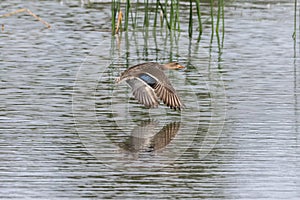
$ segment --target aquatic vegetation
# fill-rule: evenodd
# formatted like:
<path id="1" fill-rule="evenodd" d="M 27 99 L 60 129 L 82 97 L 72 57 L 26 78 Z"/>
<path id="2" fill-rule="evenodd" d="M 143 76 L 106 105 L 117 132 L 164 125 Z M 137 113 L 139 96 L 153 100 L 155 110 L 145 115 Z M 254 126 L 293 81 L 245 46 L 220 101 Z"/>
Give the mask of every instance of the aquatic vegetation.
<path id="1" fill-rule="evenodd" d="M 51 25 L 47 22 L 38 16 L 30 10 L 27 8 L 21 8 L 23 9 L 19 9 L 12 12 L 1 15 L 0 14 L 0 18 L 3 17 L 9 17 L 15 15 L 19 13 L 25 13 L 23 12 L 27 13 L 42 23 L 48 28 L 51 28 Z M 2 24 L 2 33 L 4 30 L 4 24 Z"/>
<path id="2" fill-rule="evenodd" d="M 210 24 L 212 38 L 215 32 L 219 43 L 221 42 L 219 32 L 222 31 L 222 40 L 224 37 L 224 30 L 225 26 L 224 15 L 224 0 L 217 0 L 219 1 L 210 0 L 208 5 L 204 5 L 210 7 L 210 14 L 203 15 L 202 5 L 199 0 L 180 1 L 178 0 L 163 1 L 159 0 L 153 1 L 145 0 L 141 3 L 139 0 L 132 2 L 129 0 L 124 1 L 118 0 L 112 0 L 112 34 L 117 34 L 120 27 L 124 31 L 126 31 L 140 27 L 146 28 L 151 27 L 155 29 L 160 25 L 163 29 L 164 27 L 171 31 L 188 31 L 189 37 L 193 37 L 193 33 L 197 32 L 199 39 L 203 31 L 203 23 Z M 188 26 L 181 26 L 181 22 L 186 19 L 186 12 L 188 12 Z M 124 26 L 121 26 L 123 18 L 118 17 L 125 11 Z M 196 22 L 198 25 L 195 29 L 194 22 Z"/>

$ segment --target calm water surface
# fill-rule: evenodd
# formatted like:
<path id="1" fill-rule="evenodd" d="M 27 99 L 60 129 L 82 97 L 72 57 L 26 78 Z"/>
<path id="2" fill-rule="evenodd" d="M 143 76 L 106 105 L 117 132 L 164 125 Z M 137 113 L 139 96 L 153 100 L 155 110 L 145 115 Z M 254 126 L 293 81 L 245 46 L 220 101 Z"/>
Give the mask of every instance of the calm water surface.
<path id="1" fill-rule="evenodd" d="M 299 42 L 294 50 L 293 29 L 293 4 L 288 1 L 271 2 L 255 1 L 248 3 L 241 1 L 228 2 L 225 9 L 226 27 L 224 46 L 221 55 L 215 36 L 213 44 L 209 43 L 211 35 L 209 25 L 205 25 L 204 33 L 199 43 L 195 32 L 194 38 L 189 40 L 185 32 L 169 34 L 164 30 L 150 31 L 146 33 L 140 29 L 112 37 L 110 33 L 110 3 L 84 6 L 78 1 L 2 1 L 0 15 L 26 6 L 52 25 L 52 29 L 46 29 L 29 15 L 23 13 L 0 20 L 6 27 L 0 34 L 1 89 L 0 130 L 0 196 L 4 199 L 152 199 L 300 199 L 299 148 L 299 85 L 300 79 Z M 151 61 L 162 62 L 177 61 L 188 67 L 184 70 L 166 72 L 187 107 L 181 112 L 171 110 L 162 105 L 157 109 L 146 110 L 133 99 L 127 84 L 114 85 L 114 80 L 123 70 L 138 63 Z M 203 6 L 203 12 L 207 13 L 210 8 Z M 182 19 L 186 21 L 185 15 L 183 10 Z M 187 24 L 183 22 L 181 27 L 185 28 Z"/>

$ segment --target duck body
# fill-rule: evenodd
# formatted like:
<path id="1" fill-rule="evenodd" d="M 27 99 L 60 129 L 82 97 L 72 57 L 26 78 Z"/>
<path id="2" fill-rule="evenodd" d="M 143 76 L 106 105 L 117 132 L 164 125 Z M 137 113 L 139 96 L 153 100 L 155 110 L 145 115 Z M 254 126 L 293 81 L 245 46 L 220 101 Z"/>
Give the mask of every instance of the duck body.
<path id="1" fill-rule="evenodd" d="M 165 76 L 164 70 L 169 69 L 179 69 L 184 67 L 174 62 L 166 64 L 161 64 L 152 62 L 135 65 L 126 70 L 116 79 L 116 83 L 119 83 L 125 80 L 130 87 L 132 88 L 132 92 L 135 98 L 136 99 L 147 108 L 156 108 L 161 100 L 169 107 L 176 110 L 181 110 L 184 106 L 184 105 L 174 89 L 166 75 Z"/>

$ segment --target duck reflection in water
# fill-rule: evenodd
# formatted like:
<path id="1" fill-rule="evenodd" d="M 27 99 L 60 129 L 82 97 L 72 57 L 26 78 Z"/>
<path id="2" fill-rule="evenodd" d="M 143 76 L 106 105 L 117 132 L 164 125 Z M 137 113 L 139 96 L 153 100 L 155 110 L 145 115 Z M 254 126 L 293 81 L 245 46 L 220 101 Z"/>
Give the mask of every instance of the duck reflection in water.
<path id="1" fill-rule="evenodd" d="M 159 123 L 155 121 L 151 120 L 146 120 L 148 121 L 143 121 L 140 125 L 136 127 L 132 130 L 131 135 L 124 143 L 120 144 L 120 147 L 127 152 L 135 153 L 142 152 L 152 152 L 160 150 L 167 146 L 177 134 L 179 132 L 181 124 L 180 122 L 172 122 L 166 125 L 160 130 L 159 131 L 155 130 Z"/>

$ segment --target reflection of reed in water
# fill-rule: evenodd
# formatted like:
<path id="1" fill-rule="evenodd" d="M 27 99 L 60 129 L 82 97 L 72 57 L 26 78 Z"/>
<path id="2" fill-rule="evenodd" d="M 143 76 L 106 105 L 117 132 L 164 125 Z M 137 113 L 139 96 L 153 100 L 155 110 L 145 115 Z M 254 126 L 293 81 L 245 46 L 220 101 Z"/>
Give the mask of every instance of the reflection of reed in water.
<path id="1" fill-rule="evenodd" d="M 180 128 L 180 122 L 172 122 L 166 125 L 160 130 L 158 132 L 155 128 L 159 125 L 157 121 L 147 120 L 149 121 L 144 121 L 131 132 L 131 136 L 122 144 L 120 144 L 120 147 L 124 150 L 131 152 L 151 152 L 159 150 L 167 146 L 177 134 Z"/>

